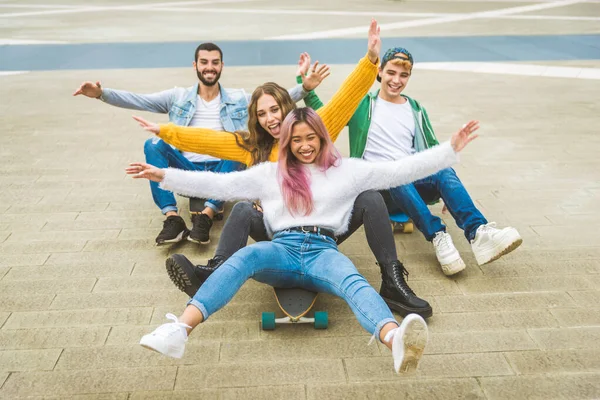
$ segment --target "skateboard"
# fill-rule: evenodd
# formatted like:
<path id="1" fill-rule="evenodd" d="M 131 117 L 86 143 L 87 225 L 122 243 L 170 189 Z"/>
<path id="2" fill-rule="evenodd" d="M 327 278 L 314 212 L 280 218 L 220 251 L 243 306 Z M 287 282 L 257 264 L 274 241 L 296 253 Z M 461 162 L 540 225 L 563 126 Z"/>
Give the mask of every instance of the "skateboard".
<path id="1" fill-rule="evenodd" d="M 189 198 L 190 213 L 194 212 L 198 213 L 202 212 L 205 208 L 204 204 L 206 200 L 205 199 L 193 198 Z M 219 221 L 223 220 L 223 211 L 222 211 L 215 214 L 214 219 L 215 221 Z"/>
<path id="2" fill-rule="evenodd" d="M 399 231 L 405 233 L 412 233 L 414 229 L 414 225 L 411 219 L 405 213 L 397 212 L 399 213 L 390 214 L 389 216 L 392 226 L 393 232 Z"/>
<path id="3" fill-rule="evenodd" d="M 314 312 L 314 317 L 306 317 L 314 305 L 317 297 L 318 293 L 299 288 L 273 288 L 276 300 L 279 307 L 286 316 L 281 318 L 276 318 L 274 312 L 262 312 L 262 330 L 274 330 L 277 323 L 278 324 L 314 323 L 315 329 L 326 329 L 328 325 L 328 313 L 321 311 Z"/>

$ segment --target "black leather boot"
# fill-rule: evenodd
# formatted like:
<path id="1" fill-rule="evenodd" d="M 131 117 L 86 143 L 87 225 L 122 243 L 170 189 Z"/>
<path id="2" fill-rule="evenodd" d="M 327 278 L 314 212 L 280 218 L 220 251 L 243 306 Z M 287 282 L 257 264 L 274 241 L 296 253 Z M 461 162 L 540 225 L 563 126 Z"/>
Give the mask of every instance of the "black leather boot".
<path id="1" fill-rule="evenodd" d="M 406 279 L 409 274 L 400 261 L 396 260 L 389 264 L 379 264 L 382 276 L 382 281 L 380 294 L 384 300 L 392 310 L 397 312 L 403 316 L 413 313 L 417 314 L 424 318 L 429 318 L 432 314 L 432 309 L 428 302 L 418 297 L 408 285 Z"/>
<path id="2" fill-rule="evenodd" d="M 166 259 L 166 268 L 169 276 L 173 283 L 182 291 L 186 293 L 189 297 L 193 297 L 204 282 L 216 269 L 226 261 L 226 258 L 217 256 L 209 260 L 206 266 L 202 265 L 194 266 L 191 261 L 181 254 L 175 254 Z"/>

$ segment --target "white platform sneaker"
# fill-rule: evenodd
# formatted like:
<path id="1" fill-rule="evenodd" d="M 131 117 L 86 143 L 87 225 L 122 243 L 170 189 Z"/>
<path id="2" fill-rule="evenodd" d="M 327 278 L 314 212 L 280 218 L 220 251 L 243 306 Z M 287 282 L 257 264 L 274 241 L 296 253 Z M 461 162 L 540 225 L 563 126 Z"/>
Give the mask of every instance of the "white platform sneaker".
<path id="1" fill-rule="evenodd" d="M 185 345 L 188 338 L 186 328 L 191 328 L 191 327 L 178 321 L 178 318 L 169 312 L 166 316 L 166 318 L 174 322 L 164 324 L 155 329 L 152 333 L 143 336 L 139 344 L 146 348 L 174 358 L 182 358 L 185 350 Z"/>
<path id="2" fill-rule="evenodd" d="M 475 237 L 471 242 L 472 250 L 479 265 L 487 264 L 514 250 L 521 245 L 523 240 L 516 229 L 511 227 L 507 227 L 502 229 L 497 229 L 495 222 L 491 222 L 481 226 L 477 229 Z"/>
<path id="3" fill-rule="evenodd" d="M 394 370 L 398 373 L 408 373 L 415 372 L 422 356 L 428 340 L 428 329 L 425 320 L 417 314 L 409 314 L 403 320 L 399 327 L 391 330 L 385 336 L 384 341 L 388 342 L 392 341 L 392 354 L 394 362 Z"/>
<path id="4" fill-rule="evenodd" d="M 443 273 L 448 276 L 455 274 L 465 269 L 465 264 L 453 243 L 451 236 L 446 232 L 440 231 L 442 232 L 437 232 L 432 242 L 436 253 L 436 256 L 441 266 Z"/>

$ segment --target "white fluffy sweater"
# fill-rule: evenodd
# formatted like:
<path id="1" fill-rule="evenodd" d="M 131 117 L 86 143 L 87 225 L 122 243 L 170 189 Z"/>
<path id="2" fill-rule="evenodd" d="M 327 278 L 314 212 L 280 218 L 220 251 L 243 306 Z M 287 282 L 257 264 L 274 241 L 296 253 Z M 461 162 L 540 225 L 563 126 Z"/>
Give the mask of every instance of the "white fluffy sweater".
<path id="1" fill-rule="evenodd" d="M 286 207 L 283 198 L 277 173 L 278 163 L 263 163 L 243 171 L 228 173 L 222 173 L 187 171 L 169 168 L 165 170 L 165 175 L 161 188 L 192 197 L 225 200 L 260 200 L 264 211 L 264 220 L 269 234 L 292 227 L 306 225 L 313 225 L 331 229 L 338 235 L 346 233 L 355 198 L 362 192 L 370 189 L 381 190 L 403 185 L 428 176 L 457 162 L 458 156 L 451 147 L 451 143 L 447 142 L 433 148 L 396 161 L 370 162 L 354 158 L 341 159 L 339 165 L 322 172 L 314 165 L 305 166 L 310 172 L 310 185 L 312 193 L 314 210 L 310 215 L 292 215 Z"/>

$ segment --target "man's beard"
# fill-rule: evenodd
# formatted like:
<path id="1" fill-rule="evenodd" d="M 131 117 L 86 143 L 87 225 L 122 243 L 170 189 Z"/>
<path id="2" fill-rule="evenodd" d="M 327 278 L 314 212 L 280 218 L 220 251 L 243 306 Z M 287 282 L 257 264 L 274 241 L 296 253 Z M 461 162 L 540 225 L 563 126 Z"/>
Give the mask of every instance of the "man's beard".
<path id="1" fill-rule="evenodd" d="M 197 72 L 198 79 L 205 85 L 211 87 L 209 86 L 213 86 L 218 83 L 218 81 L 220 78 L 221 72 L 216 73 L 216 70 L 214 71 L 216 74 L 213 81 L 211 81 L 205 80 L 207 79 L 203 77 L 202 73 L 197 70 L 196 72 Z"/>

